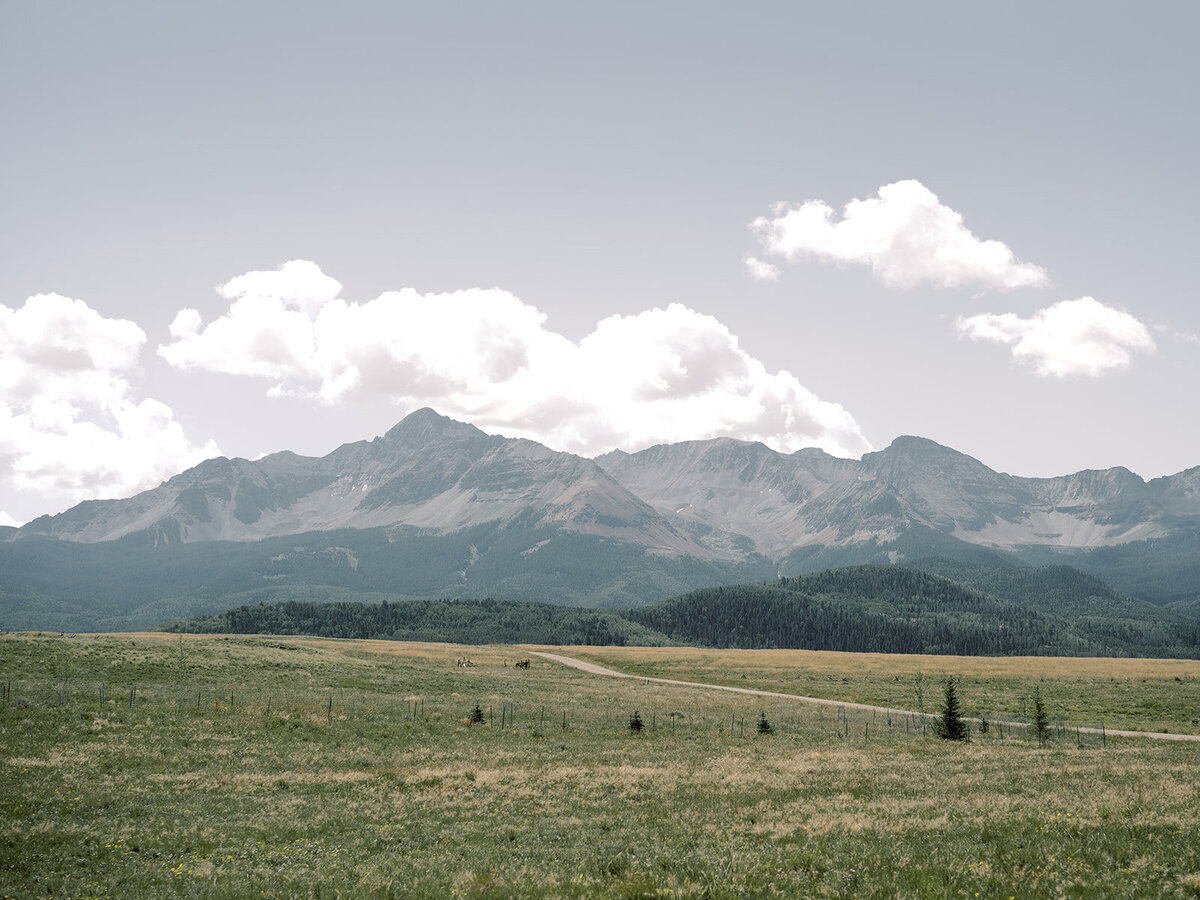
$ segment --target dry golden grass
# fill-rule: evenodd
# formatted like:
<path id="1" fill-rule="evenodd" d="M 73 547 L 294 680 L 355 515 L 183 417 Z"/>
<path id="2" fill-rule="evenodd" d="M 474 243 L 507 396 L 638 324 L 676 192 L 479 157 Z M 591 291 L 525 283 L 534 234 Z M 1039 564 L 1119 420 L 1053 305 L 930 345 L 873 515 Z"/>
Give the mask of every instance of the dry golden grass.
<path id="1" fill-rule="evenodd" d="M 1031 694 L 1036 686 L 1048 703 L 1051 716 L 1079 724 L 1104 724 L 1107 728 L 1200 734 L 1200 660 L 1049 657 L 970 657 L 872 654 L 793 650 L 713 650 L 690 648 L 575 647 L 546 649 L 597 663 L 626 673 L 767 690 L 804 696 L 912 710 L 936 711 L 941 698 L 941 680 L 949 676 L 958 679 L 960 698 L 967 714 L 1027 718 L 1032 715 Z"/>
<path id="2" fill-rule="evenodd" d="M 758 650 L 717 650 L 681 647 L 537 647 L 543 650 L 590 659 L 621 670 L 624 665 L 653 665 L 691 671 L 703 671 L 719 674 L 761 673 L 770 676 L 801 670 L 821 675 L 850 676 L 912 676 L 918 673 L 934 678 L 948 672 L 970 677 L 1029 677 L 1059 680 L 1099 679 L 1183 678 L 1200 681 L 1200 660 L 1064 657 L 982 657 L 862 653 L 782 649 Z"/>

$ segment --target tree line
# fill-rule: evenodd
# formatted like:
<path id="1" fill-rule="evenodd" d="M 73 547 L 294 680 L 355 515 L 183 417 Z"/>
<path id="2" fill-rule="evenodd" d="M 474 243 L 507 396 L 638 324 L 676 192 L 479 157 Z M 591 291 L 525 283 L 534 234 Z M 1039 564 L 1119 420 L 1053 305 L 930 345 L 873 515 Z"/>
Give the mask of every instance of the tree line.
<path id="1" fill-rule="evenodd" d="M 859 566 L 753 584 L 707 588 L 644 607 L 617 611 L 516 601 L 454 599 L 372 603 L 291 601 L 240 606 L 222 613 L 163 626 L 166 630 L 215 633 L 265 633 L 475 643 L 530 643 L 576 645 L 689 645 L 751 649 L 786 648 L 872 652 L 971 655 L 1075 655 L 1200 656 L 1200 626 L 1173 620 L 1158 610 L 1120 596 L 1084 575 L 1097 594 L 1039 607 L 1036 594 L 1017 600 L 1000 598 L 949 578 L 896 566 Z M 1061 595 L 1072 577 L 1057 570 L 1028 582 L 1033 585 L 1057 584 Z"/>

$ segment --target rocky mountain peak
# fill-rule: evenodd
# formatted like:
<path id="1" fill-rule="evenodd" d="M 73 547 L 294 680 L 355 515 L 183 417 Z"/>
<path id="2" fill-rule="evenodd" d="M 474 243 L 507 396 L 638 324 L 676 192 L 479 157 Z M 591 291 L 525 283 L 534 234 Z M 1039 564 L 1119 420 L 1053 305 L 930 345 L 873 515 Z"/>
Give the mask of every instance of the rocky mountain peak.
<path id="1" fill-rule="evenodd" d="M 883 450 L 865 454 L 862 461 L 885 458 L 926 465 L 965 465 L 982 467 L 982 463 L 967 455 L 930 439 L 916 436 L 904 435 L 895 438 L 889 446 Z"/>
<path id="2" fill-rule="evenodd" d="M 205 462 L 132 499 L 87 502 L 57 516 L 40 518 L 9 535 L 8 540 L 39 535 L 93 543 L 143 533 L 164 541 L 251 540 L 323 530 L 404 526 L 446 532 L 491 522 L 535 523 L 628 541 L 660 551 L 738 560 L 753 552 L 777 561 L 802 548 L 892 542 L 904 529 L 923 528 L 973 544 L 1000 549 L 1042 544 L 1060 547 L 1093 547 L 1163 536 L 1200 524 L 1200 468 L 1148 483 L 1123 468 L 1083 472 L 1051 479 L 1022 478 L 996 472 L 972 457 L 925 438 L 904 436 L 859 460 L 835 458 L 815 448 L 784 455 L 760 443 L 724 438 L 659 445 L 632 454 L 614 450 L 591 461 L 527 440 L 492 435 L 424 408 L 411 413 L 379 439 L 346 444 L 321 459 L 281 452 L 255 461 L 219 458 Z"/>
<path id="3" fill-rule="evenodd" d="M 1006 478 L 972 457 L 928 439 L 914 436 L 897 437 L 885 450 L 864 454 L 861 463 L 864 472 L 897 486 L 917 485 L 933 480 L 974 481 Z"/>
<path id="4" fill-rule="evenodd" d="M 447 439 L 486 438 L 486 434 L 472 425 L 454 420 L 439 414 L 431 408 L 425 407 L 412 412 L 384 434 L 382 440 L 389 444 L 410 447 L 417 447 L 446 441 Z"/>

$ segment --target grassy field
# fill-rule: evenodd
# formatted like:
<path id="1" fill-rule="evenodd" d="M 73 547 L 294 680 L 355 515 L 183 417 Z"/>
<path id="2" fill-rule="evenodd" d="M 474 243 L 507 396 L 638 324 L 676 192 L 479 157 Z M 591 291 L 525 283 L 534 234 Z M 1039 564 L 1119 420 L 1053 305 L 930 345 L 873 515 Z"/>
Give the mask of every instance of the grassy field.
<path id="1" fill-rule="evenodd" d="M 795 650 L 736 651 L 683 648 L 612 648 L 577 648 L 572 655 L 630 673 L 755 688 L 865 704 L 935 711 L 941 696 L 941 681 L 947 676 L 958 678 L 960 698 L 967 714 L 1029 718 L 1030 697 L 1036 685 L 1053 715 L 1074 723 L 1103 723 L 1108 728 L 1200 734 L 1200 660 L 1055 657 L 1010 658 L 872 654 Z"/>
<path id="2" fill-rule="evenodd" d="M 0 897 L 728 897 L 761 896 L 1200 897 L 1200 745 L 1132 739 L 1078 742 L 1070 733 L 1043 748 L 1023 735 L 977 735 L 965 746 L 922 735 L 907 719 L 837 714 L 836 709 L 587 675 L 534 657 L 529 670 L 513 668 L 523 650 L 363 641 L 163 635 L 51 636 L 0 634 Z M 670 677 L 721 675 L 712 680 L 810 694 L 823 683 L 841 699 L 909 705 L 916 668 L 926 664 L 926 706 L 934 709 L 941 695 L 935 676 L 953 667 L 969 712 L 975 692 L 1000 699 L 1035 681 L 1060 710 L 1072 696 L 1098 704 L 1114 684 L 1132 701 L 1175 686 L 1195 704 L 1197 664 L 1072 660 L 947 660 L 819 654 L 675 651 L 578 649 L 563 652 Z M 1172 699 L 1151 723 L 1173 729 L 1184 700 Z M 477 703 L 490 723 L 464 724 Z M 633 734 L 627 724 L 636 709 L 647 727 Z M 760 713 L 774 725 L 774 734 L 757 733 Z M 885 684 L 910 695 L 875 698 Z"/>

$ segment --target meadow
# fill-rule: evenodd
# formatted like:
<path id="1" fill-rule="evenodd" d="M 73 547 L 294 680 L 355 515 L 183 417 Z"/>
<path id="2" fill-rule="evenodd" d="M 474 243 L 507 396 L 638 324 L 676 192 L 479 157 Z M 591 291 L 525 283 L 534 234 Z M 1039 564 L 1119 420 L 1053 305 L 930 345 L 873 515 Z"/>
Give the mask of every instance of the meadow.
<path id="1" fill-rule="evenodd" d="M 277 637 L 2 634 L 0 649 L 0 897 L 868 897 L 1200 897 L 1200 744 L 1126 738 L 1082 739 L 1067 729 L 1042 747 L 1022 729 L 973 735 L 969 744 L 940 741 L 898 714 L 893 718 L 796 702 L 590 675 L 530 655 L 526 648 Z M 958 674 L 966 713 L 980 702 L 997 711 L 1037 683 L 1057 716 L 1178 731 L 1195 711 L 1200 664 L 1163 661 L 950 658 L 631 648 L 554 648 L 622 670 L 816 695 L 818 685 L 833 699 L 911 707 L 918 672 L 927 708 L 937 708 L 940 674 Z M 1125 720 L 1103 704 L 1128 700 Z M 646 726 L 638 733 L 628 727 L 635 709 Z M 486 723 L 465 723 L 478 704 Z M 774 733 L 758 733 L 764 715 Z"/>
<path id="2" fill-rule="evenodd" d="M 942 695 L 941 681 L 952 675 L 957 680 L 966 714 L 996 718 L 1029 719 L 1032 690 L 1038 687 L 1054 717 L 1081 724 L 1103 725 L 1115 729 L 1200 734 L 1200 660 L 1073 657 L 978 657 L 831 652 L 799 650 L 734 651 L 693 648 L 584 648 L 571 650 L 573 656 L 630 673 L 759 689 L 872 705 L 935 712 Z"/>

